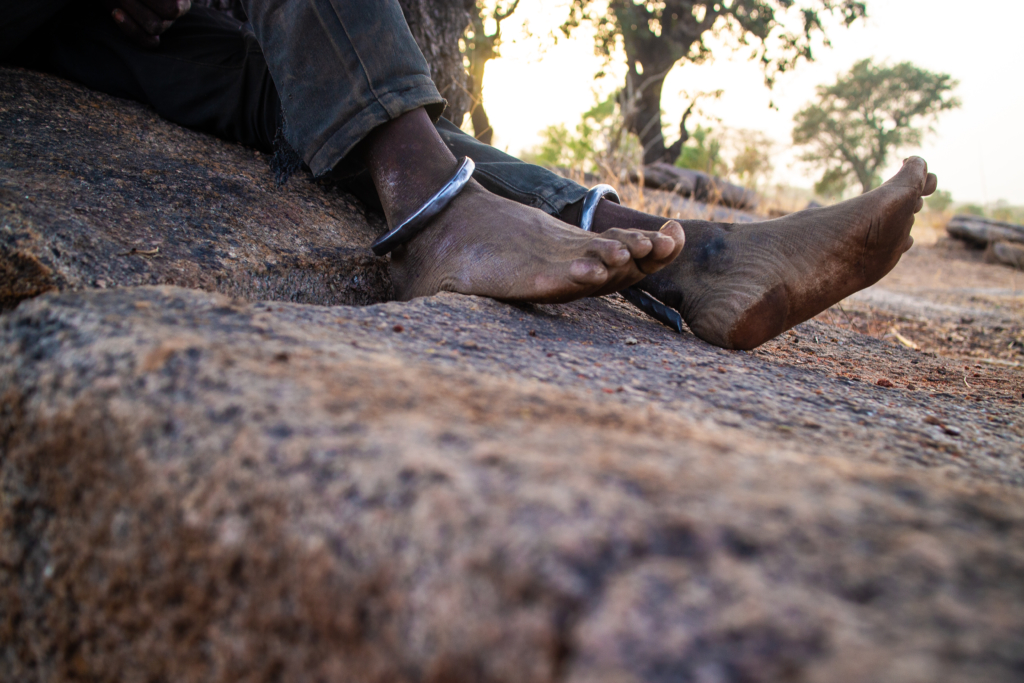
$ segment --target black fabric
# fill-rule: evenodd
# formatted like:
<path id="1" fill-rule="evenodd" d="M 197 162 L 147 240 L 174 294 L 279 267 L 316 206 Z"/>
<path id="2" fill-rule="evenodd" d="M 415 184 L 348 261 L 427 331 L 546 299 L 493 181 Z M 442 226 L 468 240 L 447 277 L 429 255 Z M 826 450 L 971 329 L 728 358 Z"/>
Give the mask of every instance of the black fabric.
<path id="1" fill-rule="evenodd" d="M 298 123 L 308 127 L 314 121 L 333 122 L 340 110 L 365 116 L 359 126 L 347 128 L 356 142 L 367 134 L 365 112 L 372 112 L 371 121 L 377 125 L 389 116 L 415 108 L 424 97 L 429 101 L 440 100 L 434 88 L 421 89 L 424 63 L 401 14 L 391 11 L 372 20 L 377 34 L 394 32 L 388 40 L 376 40 L 378 48 L 368 53 L 365 40 L 359 43 L 360 54 L 354 66 L 340 57 L 332 61 L 333 48 L 315 61 L 321 68 L 339 73 L 350 68 L 355 72 L 329 78 L 355 84 L 372 82 L 359 65 L 399 42 L 403 48 L 370 69 L 381 80 L 399 73 L 394 82 L 378 83 L 376 94 L 391 93 L 382 105 L 370 88 L 353 97 L 352 89 L 327 89 L 322 80 L 291 92 L 297 106 L 283 106 L 256 33 L 247 25 L 217 10 L 196 6 L 162 35 L 159 49 L 137 46 L 119 31 L 109 16 L 93 2 L 75 2 L 53 12 L 48 2 L 42 2 L 33 17 L 19 11 L 0 12 L 0 30 L 16 21 L 36 27 L 8 57 L 7 61 L 56 74 L 109 94 L 144 102 L 170 121 L 274 154 L 272 165 L 278 182 L 284 182 L 308 158 L 309 148 L 292 147 L 308 135 L 293 132 L 302 111 L 321 109 Z M 475 179 L 494 194 L 555 214 L 584 196 L 586 189 L 543 168 L 527 164 L 473 138 L 443 118 L 434 123 L 442 139 L 456 157 L 469 156 L 476 164 Z M 343 187 L 374 208 L 380 204 L 368 172 L 358 158 L 349 159 L 323 178 L 325 182 Z M 277 49 L 298 52 L 303 44 L 312 49 L 299 30 L 284 26 L 273 31 L 276 42 L 287 38 L 291 44 Z M 368 21 L 364 0 L 334 1 L 335 5 L 357 5 L 363 9 L 349 10 L 347 21 Z M 328 129 L 311 137 L 347 148 L 349 142 L 337 143 L 338 127 L 326 122 Z M 12 10 L 11 2 L 0 0 L 0 10 Z M 264 22 L 276 16 L 264 9 Z M 333 25 L 344 34 L 343 26 L 336 21 Z M 410 82 L 416 84 L 412 90 L 402 88 Z M 412 74 L 400 75 L 403 69 L 410 69 Z"/>
<path id="2" fill-rule="evenodd" d="M 216 10 L 197 6 L 177 21 L 162 35 L 159 49 L 140 47 L 125 37 L 103 9 L 93 2 L 68 3 L 63 9 L 43 23 L 6 58 L 8 62 L 62 76 L 111 95 L 146 103 L 169 121 L 270 152 L 273 142 L 281 122 L 281 102 L 255 35 L 241 22 Z"/>
<path id="3" fill-rule="evenodd" d="M 70 0 L 0 0 L 0 60 L 6 60 L 38 29 L 68 4 Z"/>

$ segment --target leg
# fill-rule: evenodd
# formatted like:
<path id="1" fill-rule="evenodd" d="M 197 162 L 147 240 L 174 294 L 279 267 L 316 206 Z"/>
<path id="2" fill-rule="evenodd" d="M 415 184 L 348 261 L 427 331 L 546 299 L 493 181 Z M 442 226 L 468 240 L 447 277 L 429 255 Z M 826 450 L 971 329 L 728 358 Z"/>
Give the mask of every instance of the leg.
<path id="1" fill-rule="evenodd" d="M 250 0 L 245 6 L 280 92 L 285 114 L 285 134 L 317 176 L 337 166 L 352 168 L 365 161 L 386 216 L 392 225 L 406 217 L 449 178 L 457 163 L 432 124 L 443 104 L 427 73 L 427 68 L 395 0 L 368 3 L 325 0 L 287 4 Z M 396 292 L 401 299 L 427 295 L 444 290 L 522 301 L 563 301 L 622 288 L 665 265 L 681 249 L 682 233 L 676 223 L 659 232 L 612 230 L 601 237 L 573 229 L 547 214 L 497 196 L 472 183 L 415 240 L 391 255 Z"/>
<path id="2" fill-rule="evenodd" d="M 32 2 L 25 2 L 21 0 L 0 0 L 0 60 L 5 60 L 26 42 L 28 38 L 41 26 L 48 21 L 67 5 L 72 0 L 36 0 Z"/>
<path id="3" fill-rule="evenodd" d="M 376 190 L 389 215 L 402 217 L 410 198 L 421 200 L 442 182 L 454 160 L 424 117 L 406 119 L 421 124 L 394 126 L 388 117 L 405 107 L 438 99 L 421 57 L 404 24 L 391 36 L 389 13 L 349 2 L 336 8 L 336 20 L 349 23 L 343 36 L 361 36 L 375 48 L 343 43 L 325 51 L 341 62 L 313 63 L 316 44 L 335 40 L 338 33 L 325 31 L 329 22 L 309 19 L 310 4 L 304 3 L 280 11 L 289 16 L 264 13 L 263 34 L 271 45 L 293 34 L 282 31 L 287 21 L 309 27 L 298 44 L 286 42 L 277 56 L 286 102 L 310 96 L 311 90 L 334 82 L 347 97 L 319 99 L 310 106 L 289 106 L 287 136 L 314 168 L 340 153 L 348 153 L 370 126 L 375 131 Z M 124 38 L 105 14 L 88 5 L 74 5 L 50 22 L 19 56 L 21 63 L 60 74 L 105 92 L 149 103 L 167 119 L 267 150 L 279 120 L 279 97 L 257 41 L 230 18 L 197 7 L 163 34 L 159 50 L 142 49 Z M 610 291 L 632 283 L 668 262 L 681 248 L 682 233 L 676 225 L 669 227 L 670 236 L 617 230 L 602 238 L 570 231 L 549 217 L 502 200 L 473 185 L 436 223 L 455 233 L 464 253 L 432 253 L 421 246 L 395 255 L 396 285 L 404 298 L 446 289 L 516 300 L 557 301 Z M 550 211 L 566 192 L 539 188 L 529 199 Z M 391 191 L 382 177 L 391 166 L 402 176 L 398 192 Z M 501 229 L 516 233 L 513 240 L 490 231 L 501 215 Z M 390 49 L 379 50 L 380 30 L 396 42 Z M 254 2 L 250 9 L 256 21 L 264 4 Z M 352 154 L 345 161 L 354 166 L 362 154 Z M 369 65 L 367 73 L 361 74 L 352 63 Z M 518 167 L 548 173 L 514 161 Z M 379 64 L 381 51 L 391 59 Z M 408 42 L 419 61 L 409 56 Z M 410 150 L 418 162 L 408 163 Z"/>
<path id="4" fill-rule="evenodd" d="M 615 291 L 633 283 L 674 258 L 682 246 L 681 228 L 671 221 L 660 233 L 609 229 L 602 238 L 569 226 L 544 212 L 497 196 L 472 181 L 419 237 L 392 253 L 392 273 L 398 297 L 406 299 L 446 290 L 516 301 L 556 302 Z M 422 110 L 415 110 L 375 130 L 366 142 L 366 158 L 389 223 L 394 224 L 415 210 L 454 170 L 458 163 Z"/>
<path id="5" fill-rule="evenodd" d="M 692 331 L 707 342 L 727 348 L 751 349 L 808 319 L 851 294 L 878 281 L 892 269 L 912 243 L 909 233 L 924 197 L 935 191 L 937 182 L 921 158 L 908 158 L 900 172 L 878 189 L 834 206 L 803 211 L 776 220 L 735 226 L 704 221 L 682 221 L 687 240 L 682 255 L 667 268 L 645 279 L 639 287 L 679 310 Z M 662 219 L 604 202 L 595 217 L 595 231 L 615 225 L 653 229 Z M 579 208 L 569 206 L 566 215 Z"/>
<path id="6" fill-rule="evenodd" d="M 255 36 L 234 19 L 216 11 L 198 6 L 174 23 L 162 36 L 159 49 L 148 49 L 132 43 L 117 29 L 109 15 L 92 2 L 70 4 L 42 26 L 8 58 L 23 66 L 53 73 L 109 94 L 146 103 L 167 120 L 270 152 L 280 121 L 280 101 Z"/>

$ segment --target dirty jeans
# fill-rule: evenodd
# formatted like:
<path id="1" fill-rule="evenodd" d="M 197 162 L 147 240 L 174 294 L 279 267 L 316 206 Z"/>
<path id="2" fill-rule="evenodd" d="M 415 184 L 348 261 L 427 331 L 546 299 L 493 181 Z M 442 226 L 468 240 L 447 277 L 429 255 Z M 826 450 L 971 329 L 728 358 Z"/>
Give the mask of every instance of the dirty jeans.
<path id="1" fill-rule="evenodd" d="M 334 172 L 344 187 L 377 208 L 380 202 L 355 147 L 375 127 L 422 106 L 431 116 L 443 141 L 457 157 L 468 156 L 476 163 L 475 179 L 495 194 L 555 214 L 583 198 L 586 189 L 541 167 L 527 164 L 471 137 L 440 116 L 445 104 L 429 76 L 429 69 L 411 34 L 396 0 L 309 0 L 302 2 L 247 0 L 244 4 L 250 20 L 246 25 L 223 13 L 197 6 L 166 30 L 157 49 L 140 48 L 120 33 L 108 14 L 93 0 L 42 0 L 35 2 L 0 0 L 0 61 L 50 72 L 112 95 L 148 104 L 167 120 L 270 152 L 279 129 L 316 176 Z"/>

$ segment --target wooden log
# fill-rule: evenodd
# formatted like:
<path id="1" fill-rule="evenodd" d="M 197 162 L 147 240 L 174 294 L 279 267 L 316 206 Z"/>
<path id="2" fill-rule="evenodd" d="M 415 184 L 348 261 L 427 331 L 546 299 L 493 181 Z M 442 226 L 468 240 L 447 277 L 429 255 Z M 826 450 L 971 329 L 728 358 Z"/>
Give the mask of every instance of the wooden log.
<path id="1" fill-rule="evenodd" d="M 675 193 L 685 197 L 693 197 L 698 183 L 698 176 L 707 175 L 702 173 L 688 169 L 679 168 L 663 162 L 658 162 L 642 167 L 642 179 L 644 186 Z M 634 182 L 641 182 L 641 174 L 637 172 L 631 172 L 630 179 Z"/>
<path id="2" fill-rule="evenodd" d="M 997 261 L 1004 264 L 1019 269 L 1024 270 L 1024 244 L 1009 242 L 994 242 L 992 252 Z"/>
<path id="3" fill-rule="evenodd" d="M 681 168 L 662 162 L 657 162 L 643 167 L 642 173 L 645 186 L 655 189 L 668 191 L 706 203 L 723 205 L 731 208 L 742 209 L 755 209 L 758 202 L 756 193 L 748 189 L 703 172 Z M 635 182 L 639 182 L 641 173 L 635 171 L 630 177 Z"/>
<path id="4" fill-rule="evenodd" d="M 1014 224 L 971 215 L 964 215 L 960 214 L 953 217 L 947 225 L 946 231 L 953 237 L 971 243 L 982 246 L 997 242 L 1013 242 L 1024 243 L 1024 226 Z"/>

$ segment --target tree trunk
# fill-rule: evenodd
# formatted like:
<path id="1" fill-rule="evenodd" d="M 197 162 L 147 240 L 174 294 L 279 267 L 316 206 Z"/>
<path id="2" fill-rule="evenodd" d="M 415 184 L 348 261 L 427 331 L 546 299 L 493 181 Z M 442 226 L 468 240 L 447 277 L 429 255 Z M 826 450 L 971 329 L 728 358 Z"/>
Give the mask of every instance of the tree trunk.
<path id="1" fill-rule="evenodd" d="M 644 165 L 662 161 L 672 164 L 676 158 L 669 159 L 662 132 L 660 103 L 665 74 L 648 78 L 631 69 L 627 75 L 626 89 L 629 96 L 631 110 L 627 115 L 627 125 L 629 130 L 637 135 L 643 146 L 643 161 Z"/>
<path id="2" fill-rule="evenodd" d="M 475 137 L 486 144 L 492 144 L 493 133 L 488 116 L 482 101 L 482 87 L 487 62 L 495 56 L 494 48 L 495 36 L 485 36 L 482 20 L 475 22 L 473 48 L 467 52 L 470 64 L 469 82 L 471 93 L 471 109 L 470 113 Z"/>
<path id="3" fill-rule="evenodd" d="M 475 104 L 471 112 L 471 118 L 475 137 L 482 142 L 489 145 L 493 142 L 493 130 L 489 122 L 489 118 L 482 102 Z"/>
<path id="4" fill-rule="evenodd" d="M 431 69 L 431 75 L 440 93 L 449 103 L 443 115 L 457 125 L 461 125 L 466 114 L 472 106 L 468 80 L 459 43 L 470 21 L 470 12 L 475 10 L 475 0 L 399 0 L 413 35 Z"/>

